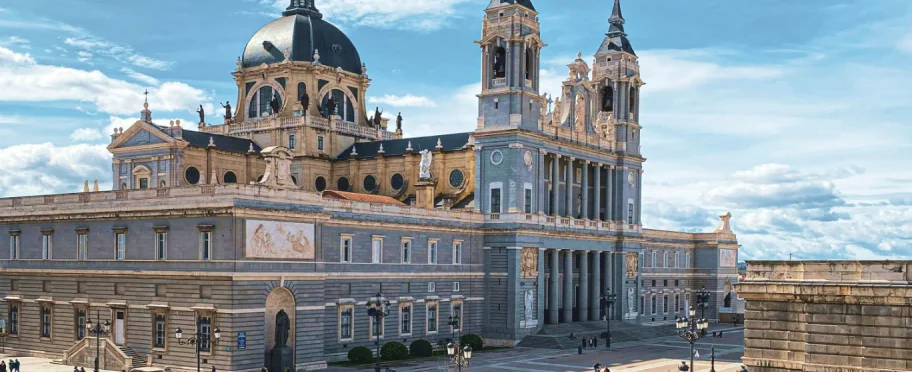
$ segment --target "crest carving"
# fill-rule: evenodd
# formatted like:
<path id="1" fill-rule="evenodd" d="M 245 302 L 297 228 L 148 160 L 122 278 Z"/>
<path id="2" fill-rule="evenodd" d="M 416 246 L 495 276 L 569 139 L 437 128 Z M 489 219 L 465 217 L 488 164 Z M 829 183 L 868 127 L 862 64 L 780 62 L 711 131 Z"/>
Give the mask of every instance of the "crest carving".
<path id="1" fill-rule="evenodd" d="M 530 278 L 536 278 L 538 275 L 538 248 L 522 248 L 521 253 L 521 277 L 525 279 Z"/>
<path id="2" fill-rule="evenodd" d="M 626 278 L 636 278 L 638 270 L 638 253 L 627 253 L 626 258 Z"/>

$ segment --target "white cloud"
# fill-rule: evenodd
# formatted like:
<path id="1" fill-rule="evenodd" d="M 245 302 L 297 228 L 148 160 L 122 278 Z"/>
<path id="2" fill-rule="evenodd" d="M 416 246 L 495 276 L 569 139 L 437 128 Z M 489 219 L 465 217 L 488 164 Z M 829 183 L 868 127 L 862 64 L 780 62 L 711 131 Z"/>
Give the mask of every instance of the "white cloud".
<path id="1" fill-rule="evenodd" d="M 107 56 L 119 61 L 139 67 L 158 70 L 168 70 L 174 63 L 137 54 L 132 47 L 120 45 L 96 38 L 87 36 L 66 37 L 63 43 L 87 52 Z"/>
<path id="2" fill-rule="evenodd" d="M 89 62 L 93 56 L 93 54 L 89 52 L 85 51 L 78 51 L 77 54 L 77 59 L 81 62 Z"/>
<path id="3" fill-rule="evenodd" d="M 102 134 L 96 129 L 90 128 L 81 128 L 75 130 L 70 136 L 71 139 L 75 141 L 85 141 L 85 142 L 97 140 L 102 138 Z"/>
<path id="4" fill-rule="evenodd" d="M 0 174 L 5 174 L 0 179 L 0 196 L 4 197 L 43 194 L 81 192 L 84 180 L 99 179 L 102 186 L 110 185 L 110 168 L 111 156 L 104 145 L 95 145 L 81 144 L 69 146 L 56 146 L 50 143 L 26 144 L 0 148 L 0 158 L 5 159 L 0 164 Z"/>
<path id="5" fill-rule="evenodd" d="M 98 111 L 111 114 L 121 115 L 134 114 L 140 111 L 143 100 L 143 92 L 147 87 L 109 77 L 100 71 L 87 71 L 65 67 L 37 64 L 29 54 L 18 54 L 0 46 L 0 61 L 9 61 L 14 62 L 11 66 L 0 64 L 0 83 L 5 89 L 0 90 L 0 101 L 26 102 L 70 101 L 92 102 Z M 192 111 L 201 103 L 209 102 L 210 98 L 205 92 L 180 82 L 164 82 L 157 86 L 149 87 L 149 101 L 151 110 L 168 112 L 175 111 Z"/>
<path id="6" fill-rule="evenodd" d="M 126 59 L 136 66 L 150 69 L 161 70 L 165 70 L 169 69 L 172 63 L 140 55 L 134 55 L 129 57 Z"/>
<path id="7" fill-rule="evenodd" d="M 151 85 L 156 85 L 161 84 L 159 80 L 153 77 L 133 70 L 129 68 L 123 68 L 120 70 L 130 77 L 137 81 Z"/>
<path id="8" fill-rule="evenodd" d="M 456 7 L 465 3 L 471 3 L 471 0 L 420 0 L 398 1 L 376 0 L 336 0 L 329 2 L 325 1 L 317 3 L 317 7 L 329 22 L 361 26 L 390 29 L 423 30 L 436 30 L 448 25 L 448 20 L 458 16 Z M 289 2 L 285 0 L 262 0 L 262 2 L 270 5 L 274 10 L 281 11 L 287 9 Z"/>
<path id="9" fill-rule="evenodd" d="M 408 94 L 404 96 L 386 95 L 379 97 L 369 97 L 368 102 L 372 104 L 384 104 L 396 107 L 436 107 L 436 103 L 432 100 L 426 97 Z"/>
<path id="10" fill-rule="evenodd" d="M 14 46 L 23 49 L 31 49 L 30 40 L 21 37 L 15 36 L 11 36 L 4 40 L 0 40 L 0 46 Z"/>
<path id="11" fill-rule="evenodd" d="M 639 53 L 639 63 L 647 84 L 643 90 L 643 94 L 691 89 L 695 86 L 721 80 L 767 80 L 779 78 L 785 74 L 784 69 L 774 66 L 727 66 L 717 62 L 718 52 L 706 50 L 647 50 Z"/>

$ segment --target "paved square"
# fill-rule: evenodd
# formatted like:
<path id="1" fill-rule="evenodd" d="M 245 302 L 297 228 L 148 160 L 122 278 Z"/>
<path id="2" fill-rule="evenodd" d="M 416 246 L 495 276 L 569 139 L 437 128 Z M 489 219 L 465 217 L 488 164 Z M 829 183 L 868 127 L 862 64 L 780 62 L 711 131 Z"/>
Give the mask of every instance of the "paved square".
<path id="1" fill-rule="evenodd" d="M 690 345 L 676 336 L 643 341 L 616 344 L 611 351 L 607 351 L 603 343 L 598 349 L 584 349 L 583 354 L 579 355 L 576 350 L 556 350 L 520 348 L 474 354 L 469 368 L 462 368 L 466 372 L 509 371 L 542 372 L 591 372 L 596 362 L 609 366 L 612 372 L 623 371 L 628 372 L 677 372 L 682 360 L 689 361 Z M 701 357 L 695 359 L 696 371 L 703 372 L 710 370 L 710 360 L 711 348 L 714 344 L 716 357 L 715 372 L 735 372 L 741 367 L 740 359 L 743 354 L 743 329 L 724 331 L 724 337 L 720 338 L 707 337 L 699 340 L 695 348 Z M 413 371 L 445 371 L 446 367 L 444 359 L 391 366 L 398 372 Z M 352 369 L 330 368 L 330 371 L 349 371 Z"/>

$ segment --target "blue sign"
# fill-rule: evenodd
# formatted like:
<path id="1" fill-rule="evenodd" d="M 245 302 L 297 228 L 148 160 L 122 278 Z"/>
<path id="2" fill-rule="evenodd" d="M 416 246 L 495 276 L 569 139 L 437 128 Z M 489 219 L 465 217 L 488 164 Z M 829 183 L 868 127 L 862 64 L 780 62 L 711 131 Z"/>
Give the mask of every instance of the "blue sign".
<path id="1" fill-rule="evenodd" d="M 238 332 L 237 337 L 237 348 L 238 350 L 242 350 L 246 349 L 247 338 L 246 333 L 247 332 Z"/>

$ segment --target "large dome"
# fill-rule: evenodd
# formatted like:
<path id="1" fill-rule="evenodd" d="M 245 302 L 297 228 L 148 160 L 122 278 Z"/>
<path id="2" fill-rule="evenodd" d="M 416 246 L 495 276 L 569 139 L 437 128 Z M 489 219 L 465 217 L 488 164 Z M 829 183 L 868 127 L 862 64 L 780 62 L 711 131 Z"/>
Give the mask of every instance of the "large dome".
<path id="1" fill-rule="evenodd" d="M 351 40 L 338 28 L 322 19 L 322 15 L 312 5 L 296 7 L 294 0 L 291 7 L 283 13 L 283 17 L 268 24 L 258 31 L 250 40 L 245 48 L 242 59 L 242 67 L 247 68 L 259 66 L 265 63 L 272 64 L 283 62 L 285 58 L 284 53 L 288 49 L 291 61 L 312 62 L 315 50 L 319 50 L 319 64 L 335 67 L 341 67 L 343 70 L 358 74 L 362 72 L 362 66 L 359 54 Z"/>

